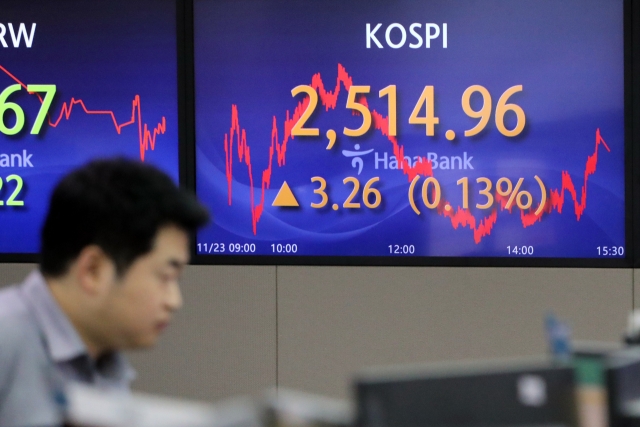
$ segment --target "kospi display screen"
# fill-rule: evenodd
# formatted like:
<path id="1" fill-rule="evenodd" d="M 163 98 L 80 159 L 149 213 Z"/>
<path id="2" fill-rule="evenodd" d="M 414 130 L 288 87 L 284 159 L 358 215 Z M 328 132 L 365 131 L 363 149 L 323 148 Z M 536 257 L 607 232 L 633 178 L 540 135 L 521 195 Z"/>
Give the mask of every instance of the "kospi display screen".
<path id="1" fill-rule="evenodd" d="M 572 260 L 591 260 L 597 265 L 614 265 L 627 257 L 627 208 L 625 183 L 629 173 L 625 158 L 625 6 L 622 0 L 451 0 L 409 1 L 194 0 L 195 120 L 195 186 L 198 197 L 211 209 L 215 221 L 197 234 L 196 252 L 204 262 L 231 262 L 440 264 L 515 260 L 516 264 L 532 260 L 570 265 Z"/>
<path id="2" fill-rule="evenodd" d="M 39 252 L 39 234 L 53 186 L 65 173 L 90 160 L 100 157 L 125 156 L 158 165 L 178 182 L 178 102 L 177 21 L 175 0 L 98 0 L 86 1 L 64 0 L 3 0 L 0 19 L 0 254 L 33 254 Z"/>

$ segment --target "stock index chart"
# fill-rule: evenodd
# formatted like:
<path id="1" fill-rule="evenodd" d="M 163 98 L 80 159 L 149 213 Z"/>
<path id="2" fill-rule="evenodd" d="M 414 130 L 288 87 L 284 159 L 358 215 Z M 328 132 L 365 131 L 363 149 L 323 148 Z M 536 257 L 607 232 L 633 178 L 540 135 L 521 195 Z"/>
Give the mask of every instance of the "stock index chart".
<path id="1" fill-rule="evenodd" d="M 516 0 L 456 1 L 302 1 L 194 0 L 196 194 L 212 211 L 215 221 L 197 234 L 196 253 L 200 255 L 359 257 L 625 258 L 624 10 L 622 0 Z"/>
<path id="2" fill-rule="evenodd" d="M 55 184 L 64 174 L 90 160 L 101 157 L 123 156 L 154 164 L 169 174 L 178 183 L 178 154 L 176 0 L 42 1 L 3 1 L 0 28 L 0 254 L 33 254 L 39 251 L 39 235 L 51 192 Z"/>

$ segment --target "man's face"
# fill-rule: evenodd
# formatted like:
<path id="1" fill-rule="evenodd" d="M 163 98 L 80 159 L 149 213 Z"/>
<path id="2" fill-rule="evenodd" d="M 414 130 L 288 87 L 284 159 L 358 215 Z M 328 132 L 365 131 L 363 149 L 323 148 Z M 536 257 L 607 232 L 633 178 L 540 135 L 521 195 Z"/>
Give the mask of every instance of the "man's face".
<path id="1" fill-rule="evenodd" d="M 113 279 L 104 297 L 102 307 L 104 316 L 100 316 L 109 324 L 104 325 L 108 336 L 104 337 L 110 348 L 139 348 L 153 345 L 162 331 L 168 326 L 174 312 L 182 306 L 182 298 L 178 281 L 181 273 L 189 258 L 188 244 L 189 240 L 187 233 L 181 229 L 174 226 L 160 228 L 156 236 L 152 250 L 148 253 L 136 259 L 121 277 L 117 277 L 114 270 Z"/>

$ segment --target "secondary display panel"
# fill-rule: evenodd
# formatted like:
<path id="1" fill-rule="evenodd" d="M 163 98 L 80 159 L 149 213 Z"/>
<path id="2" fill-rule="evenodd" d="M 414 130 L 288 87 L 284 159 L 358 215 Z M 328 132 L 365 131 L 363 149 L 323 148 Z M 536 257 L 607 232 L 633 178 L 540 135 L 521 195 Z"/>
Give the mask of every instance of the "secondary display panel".
<path id="1" fill-rule="evenodd" d="M 39 234 L 53 186 L 68 171 L 96 157 L 124 156 L 151 163 L 161 168 L 178 182 L 179 177 L 178 116 L 177 8 L 176 0 L 111 0 L 107 1 L 39 0 L 21 1 L 7 0 L 2 5 L 0 27 L 0 258 L 10 260 L 17 255 L 28 256 L 39 252 Z"/>
<path id="2" fill-rule="evenodd" d="M 625 152 L 625 9 L 623 0 L 582 0 L 388 1 L 193 0 L 195 79 L 195 184 L 197 195 L 213 211 L 214 223 L 199 232 L 195 243 L 200 262 L 340 263 L 525 265 L 529 258 L 539 265 L 572 265 L 589 260 L 597 265 L 626 265 L 628 220 L 625 182 L 629 181 Z"/>

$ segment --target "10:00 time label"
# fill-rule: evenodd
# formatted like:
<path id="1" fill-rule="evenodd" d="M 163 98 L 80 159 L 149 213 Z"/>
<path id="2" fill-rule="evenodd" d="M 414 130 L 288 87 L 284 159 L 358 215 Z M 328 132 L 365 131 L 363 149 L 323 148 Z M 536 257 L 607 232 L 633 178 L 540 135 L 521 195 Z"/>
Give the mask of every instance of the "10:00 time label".
<path id="1" fill-rule="evenodd" d="M 298 248 L 297 244 L 271 244 L 271 248 L 273 253 L 297 253 L 298 249 Z"/>

